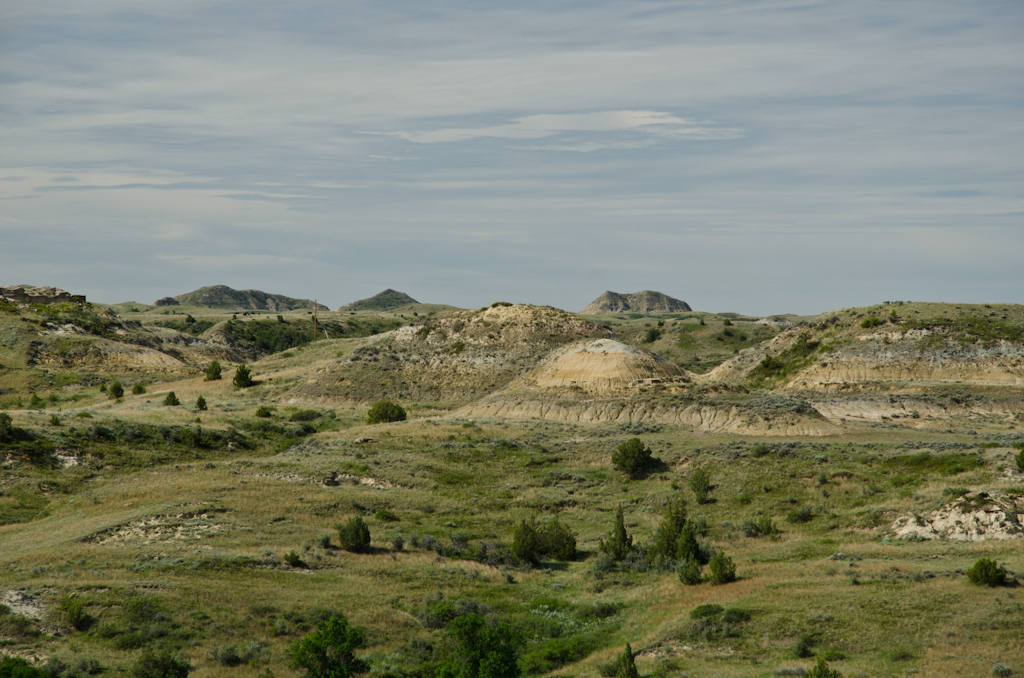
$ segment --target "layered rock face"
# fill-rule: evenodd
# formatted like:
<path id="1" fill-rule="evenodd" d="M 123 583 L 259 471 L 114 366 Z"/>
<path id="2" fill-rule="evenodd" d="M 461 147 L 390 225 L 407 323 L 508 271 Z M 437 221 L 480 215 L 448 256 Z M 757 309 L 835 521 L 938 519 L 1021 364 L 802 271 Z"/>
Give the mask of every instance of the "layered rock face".
<path id="1" fill-rule="evenodd" d="M 599 339 L 574 345 L 558 351 L 536 370 L 532 378 L 534 385 L 543 388 L 578 387 L 590 392 L 603 393 L 622 390 L 644 383 L 655 383 L 685 378 L 686 372 L 681 368 L 659 356 L 611 339 Z"/>
<path id="2" fill-rule="evenodd" d="M 85 295 L 73 295 L 64 290 L 50 286 L 19 285 L 0 286 L 0 296 L 18 303 L 30 303 L 45 304 L 69 302 L 85 303 L 86 299 Z"/>

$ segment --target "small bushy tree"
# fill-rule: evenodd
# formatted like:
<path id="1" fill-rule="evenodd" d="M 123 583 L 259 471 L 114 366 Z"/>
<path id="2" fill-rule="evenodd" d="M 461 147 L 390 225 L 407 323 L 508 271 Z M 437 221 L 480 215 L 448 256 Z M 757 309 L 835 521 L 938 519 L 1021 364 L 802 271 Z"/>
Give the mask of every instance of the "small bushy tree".
<path id="1" fill-rule="evenodd" d="M 675 558 L 679 539 L 687 522 L 687 512 L 685 499 L 680 495 L 670 498 L 667 505 L 653 543 L 647 552 L 648 560 L 652 560 L 658 556 L 668 559 Z"/>
<path id="2" fill-rule="evenodd" d="M 1015 458 L 1017 469 L 1024 472 L 1024 443 L 1019 445 L 1020 448 Z"/>
<path id="3" fill-rule="evenodd" d="M 140 382 L 136 382 L 132 388 L 132 395 L 138 395 L 145 394 L 146 390 L 145 386 Z"/>
<path id="4" fill-rule="evenodd" d="M 544 555 L 562 561 L 572 560 L 576 554 L 576 538 L 568 528 L 555 517 L 552 521 L 543 526 L 538 527 L 534 520 L 527 521 L 523 520 L 516 529 L 513 536 L 512 552 L 518 561 L 535 563 Z"/>
<path id="5" fill-rule="evenodd" d="M 163 402 L 163 405 L 168 406 L 179 406 L 180 402 L 176 395 L 174 391 L 170 391 L 166 396 Z"/>
<path id="6" fill-rule="evenodd" d="M 124 396 L 124 388 L 119 380 L 115 380 L 108 389 L 108 394 L 111 399 L 118 399 Z"/>
<path id="7" fill-rule="evenodd" d="M 994 560 L 986 558 L 982 558 L 975 563 L 966 573 L 969 581 L 974 584 L 992 587 L 1000 586 L 1006 583 L 1007 572 L 1005 568 L 997 564 Z"/>
<path id="8" fill-rule="evenodd" d="M 617 561 L 624 560 L 631 550 L 633 541 L 631 536 L 627 534 L 624 524 L 624 517 L 621 505 L 617 509 L 614 524 L 611 535 L 607 541 L 603 540 L 599 543 L 599 549 L 604 552 L 610 555 Z"/>
<path id="9" fill-rule="evenodd" d="M 388 401 L 380 401 L 372 406 L 368 412 L 367 419 L 368 424 L 388 423 L 390 422 L 405 421 L 407 416 L 405 410 L 398 404 Z"/>
<path id="10" fill-rule="evenodd" d="M 640 438 L 633 438 L 620 444 L 613 453 L 612 461 L 617 470 L 627 473 L 630 477 L 635 477 L 647 467 L 652 462 L 651 449 L 643 444 Z"/>
<path id="11" fill-rule="evenodd" d="M 456 618 L 450 622 L 445 640 L 446 656 L 439 664 L 434 675 L 438 678 L 519 678 L 521 671 L 517 661 L 516 650 L 523 640 L 509 625 L 502 623 L 491 625 L 481 616 L 474 612 Z"/>
<path id="12" fill-rule="evenodd" d="M 0 678 L 50 678 L 50 672 L 45 669 L 32 666 L 25 659 L 18 657 L 4 656 L 0 658 Z"/>
<path id="13" fill-rule="evenodd" d="M 220 380 L 222 377 L 222 368 L 218 360 L 213 360 L 207 367 L 205 370 L 205 381 L 211 381 Z"/>
<path id="14" fill-rule="evenodd" d="M 711 486 L 710 477 L 707 471 L 703 469 L 697 469 L 689 478 L 689 486 L 693 493 L 698 504 L 705 504 L 709 502 L 709 494 L 711 490 Z"/>
<path id="15" fill-rule="evenodd" d="M 708 581 L 714 585 L 719 585 L 729 583 L 736 580 L 736 566 L 732 559 L 719 551 L 710 559 Z"/>
<path id="16" fill-rule="evenodd" d="M 3 441 L 11 437 L 14 431 L 13 420 L 11 416 L 5 413 L 0 413 L 0 441 Z"/>
<path id="17" fill-rule="evenodd" d="M 347 620 L 341 616 L 332 616 L 329 620 L 319 623 L 316 630 L 291 644 L 287 652 L 290 659 L 290 667 L 296 669 L 305 669 L 307 678 L 346 678 L 369 671 L 369 663 L 355 656 L 354 651 L 365 646 L 366 638 L 364 630 L 359 627 L 349 626 Z"/>
<path id="18" fill-rule="evenodd" d="M 679 567 L 678 573 L 680 581 L 684 584 L 689 585 L 695 585 L 700 583 L 703 579 L 701 572 L 701 563 L 693 558 L 689 558 L 682 561 Z"/>
<path id="19" fill-rule="evenodd" d="M 251 371 L 246 365 L 242 364 L 237 368 L 233 378 L 233 384 L 239 388 L 245 388 L 253 386 L 255 382 L 252 378 Z"/>
<path id="20" fill-rule="evenodd" d="M 635 659 L 630 644 L 627 643 L 623 652 L 619 657 L 617 669 L 615 678 L 639 678 L 639 673 L 635 663 Z"/>
<path id="21" fill-rule="evenodd" d="M 59 605 L 63 617 L 67 624 L 76 630 L 81 631 L 86 631 L 93 622 L 93 618 L 88 614 L 82 601 L 76 597 L 66 596 L 60 600 Z"/>
<path id="22" fill-rule="evenodd" d="M 842 674 L 837 670 L 831 668 L 823 658 L 819 658 L 817 663 L 806 675 L 807 678 L 842 678 Z"/>
<path id="23" fill-rule="evenodd" d="M 538 535 L 541 551 L 550 557 L 560 561 L 569 561 L 575 559 L 577 542 L 575 537 L 569 528 L 562 523 L 557 516 L 538 531 Z"/>
<path id="24" fill-rule="evenodd" d="M 535 524 L 532 519 L 530 521 L 522 520 L 514 532 L 511 550 L 513 555 L 518 561 L 526 563 L 532 563 L 537 562 L 540 554 L 540 542 Z"/>
<path id="25" fill-rule="evenodd" d="M 692 521 L 687 521 L 680 531 L 675 548 L 675 558 L 681 562 L 689 560 L 693 560 L 700 564 L 705 564 L 708 560 L 707 556 L 698 539 L 698 530 Z"/>
<path id="26" fill-rule="evenodd" d="M 358 553 L 365 552 L 370 545 L 371 537 L 369 529 L 363 520 L 361 516 L 355 515 L 346 522 L 337 526 L 339 537 L 339 542 L 342 549 L 352 552 Z"/>
<path id="27" fill-rule="evenodd" d="M 207 403 L 205 399 L 202 395 L 199 395 L 196 401 L 195 405 L 197 410 L 203 411 L 207 411 Z"/>

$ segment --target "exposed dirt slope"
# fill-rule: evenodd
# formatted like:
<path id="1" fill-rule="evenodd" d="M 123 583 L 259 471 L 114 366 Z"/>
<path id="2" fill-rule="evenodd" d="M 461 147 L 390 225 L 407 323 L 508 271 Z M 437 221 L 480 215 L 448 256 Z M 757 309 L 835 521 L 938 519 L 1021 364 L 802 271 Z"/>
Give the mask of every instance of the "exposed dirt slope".
<path id="1" fill-rule="evenodd" d="M 608 337 L 609 331 L 605 328 L 558 309 L 528 305 L 496 305 L 485 310 L 457 311 L 431 317 L 379 336 L 290 391 L 288 396 L 299 402 L 364 402 L 385 399 L 445 402 L 463 404 L 504 387 L 516 377 L 531 369 L 554 348 L 585 338 Z"/>
<path id="2" fill-rule="evenodd" d="M 915 305 L 844 310 L 821 316 L 818 322 L 804 324 L 781 333 L 771 341 L 743 351 L 710 372 L 706 378 L 717 381 L 750 382 L 777 388 L 833 391 L 856 386 L 895 388 L 938 383 L 957 383 L 991 386 L 1024 386 L 1024 307 L 1001 307 L 999 317 L 984 306 L 928 304 L 915 309 Z"/>
<path id="3" fill-rule="evenodd" d="M 989 539 L 1024 539 L 1024 530 L 1020 522 L 1024 517 L 1024 507 L 1020 507 L 1015 497 L 998 493 L 975 492 L 961 497 L 941 508 L 924 515 L 903 516 L 894 522 L 892 528 L 896 536 L 902 538 L 913 537 L 921 539 L 939 539 L 955 541 L 977 541 Z"/>
<path id="4" fill-rule="evenodd" d="M 599 339 L 575 344 L 555 351 L 542 365 L 524 380 L 524 384 L 531 384 L 541 388 L 578 387 L 589 393 L 601 394 L 618 391 L 642 384 L 676 380 L 690 381 L 686 371 L 659 356 L 611 339 Z"/>
<path id="5" fill-rule="evenodd" d="M 770 404 L 767 408 L 756 403 L 732 402 L 694 395 L 663 399 L 646 397 L 575 398 L 550 396 L 537 392 L 501 393 L 468 405 L 455 413 L 459 416 L 488 419 L 544 419 L 580 423 L 608 422 L 633 424 L 642 423 L 683 424 L 705 433 L 732 433 L 746 435 L 792 436 L 816 436 L 833 434 L 840 430 L 804 402 L 800 408 L 787 407 L 790 403 Z"/>

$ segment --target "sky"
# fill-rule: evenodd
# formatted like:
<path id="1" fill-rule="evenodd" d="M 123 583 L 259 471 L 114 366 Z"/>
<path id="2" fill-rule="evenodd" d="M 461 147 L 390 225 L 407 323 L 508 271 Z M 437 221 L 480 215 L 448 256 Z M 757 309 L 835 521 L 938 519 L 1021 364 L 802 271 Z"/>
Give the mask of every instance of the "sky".
<path id="1" fill-rule="evenodd" d="M 697 0 L 682 2 L 492 2 L 152 0 L 0 0 L 0 284 L 54 285 L 103 303 L 151 302 L 214 283 L 318 300 L 333 308 L 393 287 L 423 302 L 475 308 L 500 300 L 579 310 L 602 293 L 658 290 L 704 311 L 809 314 L 891 300 L 1024 304 L 1024 2 L 934 0 Z"/>

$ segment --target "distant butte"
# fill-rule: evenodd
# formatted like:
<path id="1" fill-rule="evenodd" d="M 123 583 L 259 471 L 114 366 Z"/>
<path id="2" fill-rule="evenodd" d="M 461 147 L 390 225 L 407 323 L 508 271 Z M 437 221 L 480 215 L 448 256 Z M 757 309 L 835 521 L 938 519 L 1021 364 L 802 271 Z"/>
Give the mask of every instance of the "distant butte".
<path id="1" fill-rule="evenodd" d="M 689 312 L 693 309 L 685 302 L 656 291 L 645 291 L 629 294 L 623 294 L 607 291 L 579 313 L 583 315 L 597 315 L 612 314 L 627 311 L 644 313 Z"/>

